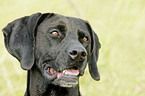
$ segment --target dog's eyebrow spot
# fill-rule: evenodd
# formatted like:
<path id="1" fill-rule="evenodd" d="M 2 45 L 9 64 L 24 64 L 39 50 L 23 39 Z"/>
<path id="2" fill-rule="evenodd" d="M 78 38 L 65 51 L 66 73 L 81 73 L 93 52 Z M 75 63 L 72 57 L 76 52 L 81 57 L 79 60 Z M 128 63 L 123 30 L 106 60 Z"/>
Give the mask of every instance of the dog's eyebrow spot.
<path id="1" fill-rule="evenodd" d="M 57 29 L 58 29 L 63 32 L 65 32 L 67 30 L 66 25 L 66 24 L 62 22 L 61 21 L 59 25 L 57 25 Z"/>
<path id="2" fill-rule="evenodd" d="M 78 36 L 85 37 L 83 36 L 88 36 L 90 35 L 86 33 L 88 32 L 84 30 L 78 30 Z"/>

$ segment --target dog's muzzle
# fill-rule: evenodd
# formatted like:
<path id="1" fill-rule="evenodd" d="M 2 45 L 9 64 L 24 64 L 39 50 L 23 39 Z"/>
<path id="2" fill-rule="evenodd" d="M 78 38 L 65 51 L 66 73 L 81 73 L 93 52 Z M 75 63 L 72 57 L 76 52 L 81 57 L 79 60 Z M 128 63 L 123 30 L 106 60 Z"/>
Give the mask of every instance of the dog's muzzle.
<path id="1" fill-rule="evenodd" d="M 67 66 L 64 67 L 66 68 L 59 68 L 63 65 L 56 65 L 59 66 L 58 68 L 52 67 L 52 64 L 51 67 L 49 63 L 46 63 L 46 65 L 44 69 L 44 74 L 47 79 L 52 81 L 52 84 L 57 85 L 61 87 L 74 87 L 79 84 L 78 83 L 79 76 L 82 76 L 84 72 L 85 67 L 83 66 L 87 64 L 87 54 L 86 49 L 82 46 L 76 45 L 72 45 L 74 46 L 69 46 L 69 48 L 67 50 L 67 54 L 69 58 Z M 61 71 L 58 69 L 62 69 Z"/>

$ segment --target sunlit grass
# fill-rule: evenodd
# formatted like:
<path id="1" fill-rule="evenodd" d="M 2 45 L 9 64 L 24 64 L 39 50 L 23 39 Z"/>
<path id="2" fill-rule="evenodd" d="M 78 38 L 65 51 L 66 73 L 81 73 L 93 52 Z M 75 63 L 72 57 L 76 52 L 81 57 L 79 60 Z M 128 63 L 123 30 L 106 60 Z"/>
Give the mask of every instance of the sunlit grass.
<path id="1" fill-rule="evenodd" d="M 80 83 L 81 92 L 83 96 L 145 96 L 145 59 L 144 61 L 145 55 L 145 22 L 145 1 L 143 0 L 85 0 L 26 0 L 5 0 L 0 2 L 0 30 L 8 23 L 18 18 L 26 15 L 30 15 L 37 12 L 53 12 L 69 16 L 73 16 L 81 18 L 89 21 L 93 28 L 99 36 L 102 47 L 100 51 L 100 55 L 98 63 L 101 79 L 99 82 L 94 81 L 90 76 L 87 68 L 85 75 L 81 78 Z M 21 69 L 18 61 L 7 52 L 4 46 L 3 42 L 3 35 L 1 31 L 0 33 L 0 92 L 0 96 L 23 96 L 25 91 L 26 83 L 26 72 Z"/>

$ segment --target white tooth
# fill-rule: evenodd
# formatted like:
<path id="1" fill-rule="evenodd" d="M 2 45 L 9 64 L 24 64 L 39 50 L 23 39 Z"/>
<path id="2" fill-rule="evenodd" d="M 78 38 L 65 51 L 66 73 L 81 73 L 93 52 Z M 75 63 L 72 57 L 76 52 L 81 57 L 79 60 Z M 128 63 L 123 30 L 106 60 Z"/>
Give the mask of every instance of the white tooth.
<path id="1" fill-rule="evenodd" d="M 63 74 L 67 75 L 68 74 L 64 69 Z"/>
<path id="2" fill-rule="evenodd" d="M 64 75 L 66 71 L 64 69 L 63 73 Z"/>

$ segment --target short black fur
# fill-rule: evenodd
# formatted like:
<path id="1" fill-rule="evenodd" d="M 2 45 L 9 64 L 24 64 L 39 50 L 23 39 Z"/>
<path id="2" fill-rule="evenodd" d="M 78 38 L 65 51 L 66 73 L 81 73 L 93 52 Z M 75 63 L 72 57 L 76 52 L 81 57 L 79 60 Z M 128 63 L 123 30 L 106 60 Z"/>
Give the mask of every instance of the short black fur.
<path id="1" fill-rule="evenodd" d="M 5 45 L 9 53 L 20 61 L 22 69 L 27 70 L 27 88 L 24 96 L 81 96 L 79 89 L 79 77 L 83 75 L 86 67 L 87 63 L 89 63 L 89 70 L 91 75 L 94 80 L 100 80 L 100 77 L 96 63 L 97 63 L 99 53 L 100 45 L 98 37 L 91 27 L 88 22 L 81 19 L 70 17 L 59 15 L 60 14 L 48 13 L 43 14 L 41 13 L 37 13 L 30 16 L 23 17 L 12 22 L 7 25 L 3 30 L 5 42 Z M 87 41 L 83 41 L 84 36 L 86 35 Z M 55 32 L 55 34 L 51 33 Z"/>

